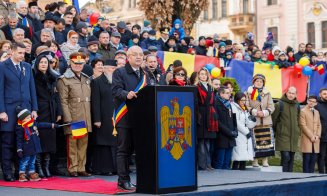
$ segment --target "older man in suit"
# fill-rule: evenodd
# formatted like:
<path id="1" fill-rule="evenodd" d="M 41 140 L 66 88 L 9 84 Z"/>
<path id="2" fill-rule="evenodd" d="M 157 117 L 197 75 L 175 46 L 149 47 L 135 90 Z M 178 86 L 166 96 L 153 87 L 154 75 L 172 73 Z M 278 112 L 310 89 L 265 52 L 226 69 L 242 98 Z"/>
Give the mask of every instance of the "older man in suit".
<path id="1" fill-rule="evenodd" d="M 5 35 L 6 39 L 12 41 L 13 41 L 13 32 L 15 29 L 20 28 L 24 30 L 25 38 L 27 38 L 31 39 L 30 32 L 30 30 L 25 26 L 18 24 L 18 18 L 15 12 L 13 12 L 8 15 L 8 24 L 2 27 L 1 29 Z"/>
<path id="2" fill-rule="evenodd" d="M 14 157 L 15 147 L 15 127 L 17 123 L 16 110 L 17 107 L 25 108 L 32 111 L 32 116 L 35 120 L 37 117 L 37 110 L 38 110 L 36 93 L 34 81 L 31 66 L 30 64 L 23 62 L 26 47 L 20 43 L 14 43 L 12 49 L 12 57 L 8 59 L 0 64 L 0 135 L 2 151 L 2 159 L 1 161 L 4 180 L 9 181 L 14 181 L 12 174 L 12 165 Z"/>

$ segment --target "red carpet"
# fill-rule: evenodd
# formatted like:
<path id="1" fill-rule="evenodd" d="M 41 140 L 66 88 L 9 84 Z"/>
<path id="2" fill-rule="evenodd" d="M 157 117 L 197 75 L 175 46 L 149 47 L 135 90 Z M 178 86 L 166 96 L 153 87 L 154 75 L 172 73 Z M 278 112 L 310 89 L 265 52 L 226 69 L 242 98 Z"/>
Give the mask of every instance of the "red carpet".
<path id="1" fill-rule="evenodd" d="M 121 193 L 121 191 L 118 191 L 116 182 L 110 182 L 100 179 L 88 179 L 70 178 L 66 178 L 52 177 L 54 178 L 43 179 L 37 182 L 21 182 L 17 181 L 13 182 L 6 182 L 2 180 L 0 182 L 0 186 L 14 187 L 21 188 L 29 188 L 38 189 L 55 190 L 75 192 L 91 193 L 102 194 L 114 194 Z"/>

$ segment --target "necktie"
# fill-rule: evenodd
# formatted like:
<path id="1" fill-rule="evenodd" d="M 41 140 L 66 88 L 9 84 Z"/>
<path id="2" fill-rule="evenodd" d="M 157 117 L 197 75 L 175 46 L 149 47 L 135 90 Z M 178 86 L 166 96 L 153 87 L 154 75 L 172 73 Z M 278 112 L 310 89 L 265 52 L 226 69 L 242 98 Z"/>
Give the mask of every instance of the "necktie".
<path id="1" fill-rule="evenodd" d="M 140 77 L 140 70 L 136 70 L 135 72 L 137 75 L 139 79 Z"/>
<path id="2" fill-rule="evenodd" d="M 15 65 L 15 67 L 17 71 L 18 75 L 20 75 L 20 70 L 21 72 L 19 65 Z"/>
<path id="3" fill-rule="evenodd" d="M 26 17 L 25 17 L 23 18 L 22 19 L 22 25 L 28 27 L 29 27 L 29 25 Z"/>

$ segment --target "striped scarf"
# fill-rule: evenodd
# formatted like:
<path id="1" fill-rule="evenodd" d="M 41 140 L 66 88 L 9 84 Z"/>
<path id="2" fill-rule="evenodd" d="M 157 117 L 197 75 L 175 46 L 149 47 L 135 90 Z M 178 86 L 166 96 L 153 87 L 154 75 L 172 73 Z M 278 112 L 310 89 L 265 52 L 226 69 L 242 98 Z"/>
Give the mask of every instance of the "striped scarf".
<path id="1" fill-rule="evenodd" d="M 224 105 L 227 109 L 231 109 L 231 105 L 230 100 L 227 100 L 219 96 L 218 97 L 218 98 Z"/>
<path id="2" fill-rule="evenodd" d="M 208 107 L 207 116 L 208 114 L 207 127 L 209 132 L 218 132 L 218 117 L 216 111 L 214 107 L 214 93 L 211 89 L 211 86 L 208 86 L 208 91 L 206 91 L 206 88 L 202 85 L 199 84 L 198 86 L 198 90 L 200 99 L 200 104 L 203 105 L 208 105 L 209 109 Z"/>
<path id="3" fill-rule="evenodd" d="M 23 127 L 24 131 L 24 141 L 28 141 L 30 138 L 32 134 L 32 130 L 30 129 L 34 124 L 34 119 L 32 118 L 31 120 L 27 122 L 24 122 L 20 120 L 19 119 L 17 123 Z"/>

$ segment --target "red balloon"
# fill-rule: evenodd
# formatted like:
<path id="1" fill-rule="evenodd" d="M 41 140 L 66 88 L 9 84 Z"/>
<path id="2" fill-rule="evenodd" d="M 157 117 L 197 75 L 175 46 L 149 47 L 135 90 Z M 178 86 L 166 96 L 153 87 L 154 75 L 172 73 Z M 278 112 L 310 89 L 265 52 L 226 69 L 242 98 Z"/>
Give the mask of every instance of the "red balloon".
<path id="1" fill-rule="evenodd" d="M 100 18 L 100 13 L 92 13 L 90 16 L 90 20 L 89 20 L 91 25 L 93 25 L 97 23 L 98 21 L 99 16 Z"/>
<path id="2" fill-rule="evenodd" d="M 294 66 L 294 71 L 297 72 L 295 73 L 302 72 L 303 67 L 299 64 L 297 62 Z"/>

